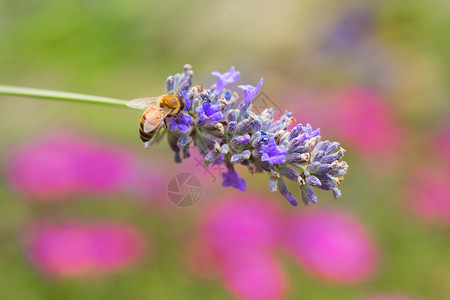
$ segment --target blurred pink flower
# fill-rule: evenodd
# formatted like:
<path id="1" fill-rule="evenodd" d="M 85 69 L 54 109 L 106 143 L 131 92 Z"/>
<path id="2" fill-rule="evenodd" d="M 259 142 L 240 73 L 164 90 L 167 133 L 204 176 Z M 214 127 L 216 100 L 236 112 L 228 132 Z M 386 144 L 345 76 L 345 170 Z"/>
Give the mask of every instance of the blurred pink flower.
<path id="1" fill-rule="evenodd" d="M 115 191 L 130 178 L 132 161 L 129 155 L 122 150 L 112 146 L 97 143 L 72 132 L 60 132 L 43 138 L 17 150 L 9 159 L 9 167 L 6 172 L 9 182 L 17 189 L 30 196 L 43 199 L 54 199 L 80 193 L 89 193 L 105 194 Z"/>
<path id="2" fill-rule="evenodd" d="M 440 129 L 435 136 L 434 141 L 434 149 L 433 149 L 436 154 L 443 157 L 447 162 L 447 167 L 450 168 L 450 123 L 444 126 L 444 128 Z"/>
<path id="3" fill-rule="evenodd" d="M 263 252 L 255 252 L 245 256 L 238 255 L 222 266 L 223 277 L 226 285 L 234 295 L 240 299 L 253 300 L 271 300 L 280 299 L 284 294 L 286 289 L 287 281 L 282 268 L 272 255 L 267 254 Z"/>
<path id="4" fill-rule="evenodd" d="M 162 166 L 151 162 L 145 162 L 145 165 L 141 164 L 142 167 L 137 167 L 133 174 L 129 178 L 128 182 L 124 185 L 123 190 L 128 194 L 133 196 L 133 199 L 149 204 L 155 204 L 161 207 L 171 206 L 171 204 L 168 200 L 167 195 L 168 182 L 170 181 L 169 175 Z"/>
<path id="5" fill-rule="evenodd" d="M 38 223 L 31 227 L 26 240 L 26 253 L 36 266 L 49 276 L 61 278 L 73 278 L 84 277 L 89 278 L 116 272 L 142 259 L 146 244 L 143 234 L 136 229 L 126 225 L 111 223 L 98 223 L 84 224 L 75 222 L 60 225 L 49 223 Z"/>
<path id="6" fill-rule="evenodd" d="M 19 148 L 13 154 L 8 157 L 8 166 L 6 170 L 6 174 L 8 181 L 14 188 L 23 193 L 34 198 L 44 200 L 58 200 L 62 198 L 84 194 L 108 195 L 125 191 L 137 196 L 157 198 L 162 198 L 166 190 L 167 179 L 152 166 L 146 169 L 138 170 L 137 161 L 133 158 L 132 153 L 122 148 L 89 138 L 81 134 L 71 131 L 53 133 Z"/>
<path id="7" fill-rule="evenodd" d="M 377 263 L 377 258 L 378 254 L 373 242 L 372 238 L 366 230 L 363 224 L 356 220 L 351 216 L 345 213 L 331 210 L 309 210 L 291 217 L 286 224 L 285 244 L 289 252 L 305 267 L 320 277 L 324 279 L 336 282 L 349 284 L 354 283 L 361 282 L 368 279 L 372 274 Z"/>
<path id="8" fill-rule="evenodd" d="M 402 134 L 399 128 L 392 119 L 389 105 L 380 93 L 374 90 L 363 87 L 350 87 L 336 94 L 334 100 L 335 107 L 332 110 L 336 117 L 335 129 L 337 134 L 341 137 L 348 140 L 364 152 L 386 154 L 395 149 L 399 144 L 403 138 Z"/>
<path id="9" fill-rule="evenodd" d="M 419 300 L 419 298 L 413 298 L 408 296 L 396 294 L 392 295 L 385 294 L 381 294 L 379 295 L 375 295 L 364 299 L 367 300 Z"/>
<path id="10" fill-rule="evenodd" d="M 411 178 L 407 190 L 407 201 L 406 205 L 412 209 L 415 213 L 423 219 L 431 223 L 447 227 L 450 227 L 450 171 L 446 168 L 419 167 Z"/>
<path id="11" fill-rule="evenodd" d="M 303 123 L 309 122 L 315 127 L 320 127 L 324 139 L 328 139 L 332 136 L 339 137 L 344 148 L 353 147 L 365 157 L 370 157 L 370 163 L 373 163 L 374 156 L 385 160 L 396 156 L 398 147 L 402 146 L 405 139 L 404 132 L 393 118 L 390 106 L 382 94 L 371 88 L 360 86 L 342 88 L 328 95 L 321 93 L 314 93 L 294 94 L 290 98 L 295 100 L 291 108 L 296 118 Z"/>
<path id="12" fill-rule="evenodd" d="M 183 160 L 183 163 L 179 165 L 180 172 L 188 172 L 197 176 L 202 182 L 202 186 L 215 185 L 222 183 L 222 176 L 221 174 L 226 172 L 227 168 L 223 165 L 219 165 L 213 164 L 207 167 L 203 166 L 204 159 L 198 151 L 191 151 L 190 157 Z"/>
<path id="13" fill-rule="evenodd" d="M 215 203 L 206 213 L 202 225 L 202 239 L 206 251 L 201 253 L 209 253 L 207 261 L 214 264 L 225 284 L 235 296 L 241 299 L 261 300 L 280 299 L 286 288 L 287 282 L 281 267 L 275 260 L 273 251 L 279 245 L 280 217 L 278 210 L 263 197 L 255 196 L 246 197 L 238 196 L 235 200 L 230 197 L 219 203 Z"/>
<path id="14" fill-rule="evenodd" d="M 274 249 L 278 241 L 278 235 L 280 228 L 280 217 L 277 208 L 269 203 L 265 198 L 257 196 L 240 196 L 235 199 L 228 198 L 224 201 L 215 204 L 206 212 L 202 228 L 202 232 L 204 239 L 213 252 L 222 257 L 231 253 L 242 252 L 265 251 Z"/>

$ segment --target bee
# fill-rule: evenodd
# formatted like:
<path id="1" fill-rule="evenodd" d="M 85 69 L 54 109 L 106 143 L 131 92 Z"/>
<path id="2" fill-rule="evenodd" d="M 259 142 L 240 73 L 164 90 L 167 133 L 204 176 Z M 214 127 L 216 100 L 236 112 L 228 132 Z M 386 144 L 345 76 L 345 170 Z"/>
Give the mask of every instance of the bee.
<path id="1" fill-rule="evenodd" d="M 151 144 L 152 140 L 160 130 L 163 122 L 167 128 L 166 117 L 177 117 L 185 106 L 184 98 L 179 94 L 169 93 L 158 97 L 153 97 L 139 98 L 128 101 L 127 106 L 133 108 L 145 110 L 140 121 L 139 128 L 139 135 L 142 141 L 148 146 Z"/>

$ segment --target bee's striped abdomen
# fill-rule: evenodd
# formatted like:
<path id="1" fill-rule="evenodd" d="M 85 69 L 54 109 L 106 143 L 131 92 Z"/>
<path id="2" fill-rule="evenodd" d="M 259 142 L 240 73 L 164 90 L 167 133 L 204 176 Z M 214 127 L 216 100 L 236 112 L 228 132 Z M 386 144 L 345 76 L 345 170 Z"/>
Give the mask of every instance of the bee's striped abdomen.
<path id="1" fill-rule="evenodd" d="M 141 119 L 141 121 L 139 127 L 139 135 L 141 139 L 143 142 L 147 142 L 151 140 L 159 129 L 159 126 L 153 130 L 149 132 L 145 132 L 144 127 L 146 120 L 145 114 L 144 114 Z"/>
<path id="2" fill-rule="evenodd" d="M 158 132 L 165 119 L 169 114 L 173 112 L 173 109 L 158 108 L 156 107 L 150 106 L 144 113 L 141 120 L 139 127 L 139 133 L 140 137 L 143 142 L 147 142 L 151 140 Z"/>

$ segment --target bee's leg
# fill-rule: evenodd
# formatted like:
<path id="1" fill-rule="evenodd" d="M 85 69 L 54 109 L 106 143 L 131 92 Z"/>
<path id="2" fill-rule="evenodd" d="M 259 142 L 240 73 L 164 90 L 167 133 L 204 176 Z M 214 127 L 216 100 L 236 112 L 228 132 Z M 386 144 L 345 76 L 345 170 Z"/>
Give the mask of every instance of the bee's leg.
<path id="1" fill-rule="evenodd" d="M 164 128 L 167 129 L 168 127 L 167 121 L 168 120 L 164 119 Z"/>

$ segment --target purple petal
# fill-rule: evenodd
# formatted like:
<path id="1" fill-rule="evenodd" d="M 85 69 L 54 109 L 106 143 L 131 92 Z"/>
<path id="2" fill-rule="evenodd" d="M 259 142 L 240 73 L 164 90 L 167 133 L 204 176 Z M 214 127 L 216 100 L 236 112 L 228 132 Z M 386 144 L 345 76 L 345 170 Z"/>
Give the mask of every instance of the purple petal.
<path id="1" fill-rule="evenodd" d="M 222 114 L 221 112 L 217 112 L 213 114 L 208 117 L 209 120 L 212 121 L 218 121 L 222 119 Z"/>
<path id="2" fill-rule="evenodd" d="M 272 164 L 282 164 L 286 162 L 286 156 L 285 156 L 288 151 L 287 147 L 281 146 L 277 146 L 277 145 L 273 138 L 272 138 L 268 140 L 268 145 L 261 145 L 261 149 L 263 153 L 261 160 L 263 161 L 267 161 Z"/>
<path id="3" fill-rule="evenodd" d="M 311 138 L 318 136 L 320 133 L 320 128 L 317 129 L 313 131 L 312 128 L 312 126 L 308 123 L 303 129 L 305 133 L 306 138 L 310 139 Z"/>
<path id="4" fill-rule="evenodd" d="M 232 170 L 228 170 L 228 172 L 226 173 L 222 173 L 223 180 L 222 182 L 222 186 L 226 187 L 231 186 L 243 192 L 245 192 L 246 188 L 246 183 L 244 179 L 240 177 L 239 176 L 236 171 Z"/>
<path id="5" fill-rule="evenodd" d="M 206 112 L 209 115 L 211 115 L 219 111 L 220 111 L 220 106 L 218 105 L 213 105 L 209 107 Z"/>
<path id="6" fill-rule="evenodd" d="M 203 107 L 199 106 L 201 107 L 197 107 L 195 110 L 198 114 L 202 114 L 203 112 Z"/>
<path id="7" fill-rule="evenodd" d="M 189 99 L 189 97 L 186 91 L 184 89 L 182 92 L 182 96 L 184 100 L 185 104 L 185 108 L 186 110 L 190 109 L 191 105 L 191 103 Z"/>
<path id="8" fill-rule="evenodd" d="M 281 164 L 285 163 L 286 159 L 286 157 L 282 155 L 280 155 L 278 156 L 272 157 L 270 161 L 273 164 Z"/>
<path id="9" fill-rule="evenodd" d="M 244 92 L 243 99 L 244 103 L 248 105 L 251 101 L 255 98 L 263 84 L 263 79 L 262 77 L 259 83 L 258 83 L 256 87 L 255 87 L 251 85 L 239 85 L 238 87 L 242 89 Z"/>
<path id="10" fill-rule="evenodd" d="M 168 118 L 169 126 L 169 130 L 173 130 L 177 128 L 177 124 L 176 124 L 174 119 L 170 118 L 169 120 Z"/>
<path id="11" fill-rule="evenodd" d="M 211 107 L 211 104 L 208 102 L 203 102 L 202 105 L 203 111 L 207 112 L 206 111 Z"/>
<path id="12" fill-rule="evenodd" d="M 183 133 L 185 133 L 189 131 L 191 123 L 193 119 L 191 116 L 181 113 L 178 117 L 177 119 L 171 118 L 168 119 L 169 125 L 169 129 L 172 130 L 177 129 L 177 128 Z"/>
<path id="13" fill-rule="evenodd" d="M 190 125 L 180 124 L 178 127 L 179 130 L 183 133 L 185 133 L 189 131 L 190 127 Z"/>
<path id="14" fill-rule="evenodd" d="M 240 76 L 240 72 L 235 70 L 234 66 L 232 66 L 229 71 L 222 74 L 218 71 L 214 71 L 210 74 L 217 77 L 217 81 L 215 91 L 216 92 L 220 93 L 228 84 L 236 81 Z"/>

